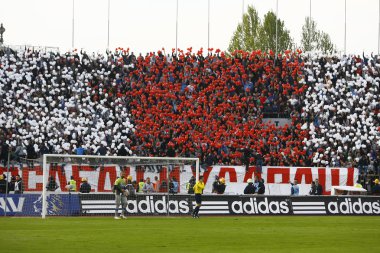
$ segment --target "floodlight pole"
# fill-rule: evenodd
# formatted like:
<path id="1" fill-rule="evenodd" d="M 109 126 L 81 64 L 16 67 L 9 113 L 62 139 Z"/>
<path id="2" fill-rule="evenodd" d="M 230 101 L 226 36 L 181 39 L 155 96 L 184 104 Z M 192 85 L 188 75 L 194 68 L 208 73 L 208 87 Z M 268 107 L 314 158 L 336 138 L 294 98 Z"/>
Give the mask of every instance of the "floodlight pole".
<path id="1" fill-rule="evenodd" d="M 378 33 L 378 56 L 380 53 L 380 0 L 379 0 L 378 9 L 379 22 Z"/>
<path id="2" fill-rule="evenodd" d="M 346 29 L 347 31 L 346 26 L 347 26 L 346 23 L 346 15 L 347 17 L 346 12 L 347 10 L 346 9 L 347 1 L 345 0 L 345 18 L 344 33 L 344 52 L 346 56 L 346 31 L 347 33 Z"/>
<path id="3" fill-rule="evenodd" d="M 309 3 L 309 36 L 308 34 L 309 38 L 309 45 L 310 49 L 313 47 L 312 46 L 312 34 L 311 36 L 312 26 L 311 28 L 312 24 L 311 16 L 312 6 L 312 0 L 310 0 Z M 310 50 L 309 51 L 309 58 L 310 56 L 310 51 L 312 50 Z"/>
<path id="4" fill-rule="evenodd" d="M 108 27 L 107 42 L 107 51 L 109 51 L 109 45 L 110 29 L 110 0 L 108 0 Z"/>
<path id="5" fill-rule="evenodd" d="M 176 56 L 177 58 L 178 44 L 178 0 L 176 2 L 176 48 L 175 53 L 176 51 Z"/>
<path id="6" fill-rule="evenodd" d="M 245 7 L 244 9 L 245 2 L 246 1 L 242 0 L 242 19 L 244 15 L 244 11 Z"/>
<path id="7" fill-rule="evenodd" d="M 210 48 L 210 42 L 209 44 L 210 40 L 210 0 L 208 0 L 208 41 L 207 48 Z"/>
<path id="8" fill-rule="evenodd" d="M 75 5 L 75 0 L 73 0 L 72 3 L 72 49 L 74 49 L 74 21 Z"/>
<path id="9" fill-rule="evenodd" d="M 310 0 L 309 3 L 309 18 L 311 21 L 311 16 L 312 4 L 312 0 Z"/>
<path id="10" fill-rule="evenodd" d="M 278 54 L 278 0 L 276 0 L 276 41 L 275 46 L 276 44 L 275 52 L 276 50 L 275 57 L 275 61 L 277 60 Z"/>

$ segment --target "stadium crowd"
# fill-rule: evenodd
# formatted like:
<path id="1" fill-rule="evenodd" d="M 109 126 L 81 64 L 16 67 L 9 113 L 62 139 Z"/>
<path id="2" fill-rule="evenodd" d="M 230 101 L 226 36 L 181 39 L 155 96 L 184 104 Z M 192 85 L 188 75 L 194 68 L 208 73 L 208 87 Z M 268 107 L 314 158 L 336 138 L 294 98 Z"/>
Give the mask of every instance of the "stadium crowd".
<path id="1" fill-rule="evenodd" d="M 40 154 L 49 153 L 71 153 L 75 150 L 82 153 L 85 148 L 88 154 L 109 154 L 116 153 L 124 143 L 127 144 L 134 127 L 130 120 L 130 115 L 127 110 L 128 104 L 123 96 L 114 97 L 113 92 L 116 92 L 118 83 L 117 75 L 120 65 L 101 55 L 92 55 L 72 53 L 64 55 L 29 50 L 25 51 L 2 53 L 0 67 L 0 119 L 1 135 L 3 139 L 1 159 L 7 160 L 8 146 L 13 148 L 12 156 L 16 160 L 25 155 L 30 159 L 36 159 Z M 127 153 L 132 154 L 131 150 L 126 146 Z"/>
<path id="2" fill-rule="evenodd" d="M 154 53 L 136 56 L 128 50 L 120 48 L 105 55 L 74 51 L 65 54 L 28 50 L 0 52 L 0 134 L 2 141 L 0 159 L 5 163 L 10 149 L 13 160 L 20 161 L 20 156 L 34 159 L 45 153 L 68 153 L 83 154 L 200 157 L 205 167 L 215 164 L 242 164 L 300 166 L 356 166 L 365 171 L 370 170 L 378 173 L 379 166 L 380 128 L 379 82 L 380 58 L 353 56 L 333 57 L 313 56 L 287 51 L 276 59 L 273 53 L 237 51 L 231 55 L 215 50 L 192 52 L 192 48 L 182 51 L 167 53 L 164 49 Z M 262 119 L 266 117 L 286 117 L 291 119 L 291 124 L 280 126 Z"/>
<path id="3" fill-rule="evenodd" d="M 348 163 L 355 164 L 361 171 L 373 170 L 379 166 L 380 128 L 380 110 L 379 97 L 380 93 L 379 82 L 380 61 L 374 57 L 370 59 L 363 57 L 334 58 L 327 62 L 323 58 L 313 64 L 318 74 L 318 80 L 313 86 L 309 87 L 305 95 L 304 106 L 302 116 L 307 120 L 301 129 L 308 129 L 310 136 L 305 145 L 314 151 L 313 158 L 313 163 L 322 166 L 343 166 Z"/>

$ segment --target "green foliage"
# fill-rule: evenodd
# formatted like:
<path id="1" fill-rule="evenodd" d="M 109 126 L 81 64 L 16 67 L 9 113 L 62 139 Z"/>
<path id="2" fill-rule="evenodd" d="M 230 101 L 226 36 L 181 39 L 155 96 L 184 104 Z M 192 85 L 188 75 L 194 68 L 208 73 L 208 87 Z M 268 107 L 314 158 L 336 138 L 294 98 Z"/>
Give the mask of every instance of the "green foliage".
<path id="1" fill-rule="evenodd" d="M 243 19 L 241 23 L 239 23 L 230 42 L 228 50 L 232 52 L 235 50 L 253 51 L 259 48 L 259 31 L 261 26 L 257 11 L 251 6 L 248 6 L 248 12 L 243 15 Z"/>
<path id="2" fill-rule="evenodd" d="M 305 23 L 302 28 L 302 36 L 301 43 L 303 51 L 307 52 L 319 50 L 326 54 L 336 52 L 335 46 L 332 42 L 330 36 L 326 33 L 317 29 L 317 24 L 314 20 L 307 17 L 305 18 Z"/>
<path id="3" fill-rule="evenodd" d="M 292 48 L 292 39 L 290 36 L 290 32 L 285 27 L 284 21 L 277 19 L 276 15 L 271 10 L 264 16 L 264 20 L 262 25 L 260 28 L 260 49 L 264 51 L 270 51 L 268 50 L 276 51 L 276 19 L 277 21 L 277 35 L 278 39 L 277 52 L 283 52 L 288 49 Z"/>
<path id="4" fill-rule="evenodd" d="M 301 43 L 303 51 L 313 51 L 317 49 L 319 41 L 319 31 L 317 30 L 317 26 L 316 22 L 308 17 L 305 18 L 305 23 L 302 27 L 302 34 Z"/>
<path id="5" fill-rule="evenodd" d="M 277 22 L 277 52 L 281 53 L 289 49 L 295 49 L 295 45 L 288 29 L 286 29 L 284 21 L 277 19 L 276 14 L 271 11 L 265 14 L 263 21 L 262 23 L 260 19 L 258 13 L 254 7 L 248 6 L 247 12 L 243 15 L 242 22 L 239 23 L 230 41 L 228 49 L 229 53 L 231 53 L 236 50 L 250 51 L 259 50 L 267 52 L 271 49 L 274 53 L 276 50 L 276 20 Z M 317 29 L 317 23 L 312 19 L 305 17 L 305 23 L 302 28 L 301 49 L 306 52 L 319 50 L 325 54 L 330 54 L 336 52 L 336 47 L 332 42 L 330 36 L 326 33 Z"/>
<path id="6" fill-rule="evenodd" d="M 237 50 L 252 51 L 256 50 L 269 51 L 269 50 L 276 51 L 276 20 L 277 20 L 278 38 L 278 52 L 282 52 L 292 47 L 292 39 L 290 36 L 290 32 L 285 27 L 284 21 L 276 18 L 276 14 L 270 11 L 264 17 L 263 24 L 261 21 L 256 10 L 252 6 L 248 6 L 248 11 L 243 15 L 243 19 L 241 23 L 239 23 L 231 39 L 228 50 L 230 52 Z"/>
<path id="7" fill-rule="evenodd" d="M 332 42 L 330 37 L 329 34 L 325 33 L 326 32 L 321 32 L 320 35 L 320 40 L 319 47 L 318 49 L 322 51 L 325 54 L 332 53 L 336 52 L 335 46 Z"/>

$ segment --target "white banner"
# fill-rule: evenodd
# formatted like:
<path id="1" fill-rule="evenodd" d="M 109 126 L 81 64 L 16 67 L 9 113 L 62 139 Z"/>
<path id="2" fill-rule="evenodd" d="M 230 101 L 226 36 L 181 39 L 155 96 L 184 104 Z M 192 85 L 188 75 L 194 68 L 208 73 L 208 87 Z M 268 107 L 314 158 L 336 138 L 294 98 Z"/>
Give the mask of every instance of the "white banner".
<path id="1" fill-rule="evenodd" d="M 292 167 L 264 166 L 261 175 L 264 181 L 266 189 L 265 194 L 270 195 L 290 195 L 290 186 L 289 181 L 293 181 L 297 178 L 300 189 L 300 195 L 308 195 L 311 182 L 318 178 L 326 196 L 331 194 L 331 186 L 352 186 L 356 181 L 358 177 L 358 170 L 353 168 L 330 168 L 308 167 Z M 76 165 L 67 164 L 63 167 L 60 165 L 49 168 L 49 177 L 52 176 L 59 187 L 57 191 L 66 191 L 65 186 L 72 175 L 77 182 L 78 189 L 81 182 L 81 178 L 86 177 L 92 188 L 92 192 L 111 192 L 113 184 L 122 169 L 117 165 L 106 165 L 102 167 L 92 167 L 85 165 L 80 166 Z M 226 184 L 226 189 L 225 194 L 242 194 L 249 178 L 253 178 L 255 174 L 255 167 L 251 167 L 247 172 L 244 166 L 213 166 L 202 172 L 206 184 L 205 193 L 211 193 L 212 185 L 216 176 L 225 178 Z M 10 175 L 14 176 L 18 174 L 22 177 L 24 184 L 24 191 L 42 191 L 42 171 L 39 165 L 32 168 L 24 168 L 21 170 L 17 167 L 11 168 Z M 153 181 L 154 177 L 157 176 L 160 182 L 167 179 L 167 168 L 163 167 L 154 167 L 143 170 L 136 170 L 134 166 L 125 167 L 127 174 L 132 176 L 137 182 L 148 177 Z M 179 193 L 186 193 L 186 184 L 195 173 L 189 165 L 183 168 L 177 167 L 170 168 L 169 178 L 175 177 L 180 186 Z M 6 168 L 0 166 L 0 174 L 6 174 Z"/>

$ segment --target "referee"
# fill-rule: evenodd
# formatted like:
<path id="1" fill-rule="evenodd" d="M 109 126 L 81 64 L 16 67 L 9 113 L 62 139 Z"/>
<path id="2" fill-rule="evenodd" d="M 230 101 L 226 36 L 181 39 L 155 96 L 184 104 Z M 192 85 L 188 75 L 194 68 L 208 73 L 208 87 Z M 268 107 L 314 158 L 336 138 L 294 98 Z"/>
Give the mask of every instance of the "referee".
<path id="1" fill-rule="evenodd" d="M 199 218 L 199 212 L 201 205 L 202 200 L 202 196 L 205 185 L 204 186 L 203 176 L 201 176 L 200 175 L 199 180 L 194 186 L 193 189 L 194 189 L 196 205 L 195 209 L 193 210 L 192 217 L 195 218 Z"/>

